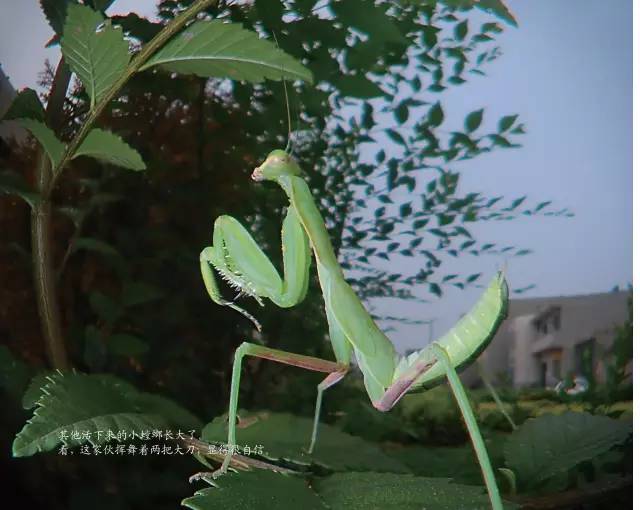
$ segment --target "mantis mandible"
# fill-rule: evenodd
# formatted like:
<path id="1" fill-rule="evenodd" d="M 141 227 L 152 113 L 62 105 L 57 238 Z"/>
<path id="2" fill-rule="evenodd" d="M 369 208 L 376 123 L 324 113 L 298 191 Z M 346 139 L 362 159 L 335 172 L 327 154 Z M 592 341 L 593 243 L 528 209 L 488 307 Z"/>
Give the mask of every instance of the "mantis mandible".
<path id="1" fill-rule="evenodd" d="M 507 313 L 508 289 L 503 271 L 496 275 L 471 312 L 465 316 L 445 335 L 422 350 L 405 357 L 399 357 L 390 341 L 375 323 L 345 278 L 332 247 L 325 224 L 303 177 L 301 168 L 286 150 L 274 150 L 252 174 L 252 179 L 257 182 L 270 181 L 279 185 L 288 197 L 289 203 L 282 229 L 283 276 L 281 276 L 247 230 L 235 218 L 220 215 L 215 221 L 212 246 L 205 248 L 200 255 L 201 272 L 209 295 L 217 304 L 231 307 L 248 318 L 260 329 L 256 319 L 234 302 L 223 299 L 217 285 L 213 268 L 234 288 L 262 303 L 262 298 L 267 298 L 280 307 L 287 308 L 300 303 L 306 296 L 312 252 L 315 258 L 319 281 L 324 299 L 330 339 L 336 360 L 331 361 L 283 351 L 244 341 L 236 350 L 233 365 L 229 408 L 228 444 L 236 445 L 236 419 L 243 356 L 253 356 L 328 374 L 318 385 L 313 428 L 308 451 L 312 453 L 316 442 L 323 392 L 346 376 L 353 355 L 363 375 L 366 391 L 374 407 L 381 411 L 389 411 L 407 392 L 424 391 L 448 378 L 460 406 L 478 456 L 494 510 L 502 507 L 490 462 L 475 419 L 456 370 L 473 361 L 489 343 Z M 214 473 L 214 477 L 226 472 L 233 456 L 231 445 L 220 469 Z"/>

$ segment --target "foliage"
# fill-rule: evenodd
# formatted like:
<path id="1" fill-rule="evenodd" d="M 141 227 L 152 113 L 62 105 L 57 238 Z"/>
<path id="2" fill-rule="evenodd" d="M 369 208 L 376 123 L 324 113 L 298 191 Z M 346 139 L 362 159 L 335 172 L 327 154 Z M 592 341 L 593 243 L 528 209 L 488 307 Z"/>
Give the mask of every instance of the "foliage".
<path id="1" fill-rule="evenodd" d="M 609 418 L 582 413 L 567 412 L 561 415 L 545 415 L 527 422 L 517 431 L 513 433 L 505 444 L 504 454 L 507 467 L 515 472 L 518 483 L 531 488 L 559 473 L 565 472 L 581 462 L 592 459 L 625 441 L 631 433 L 631 423 L 613 420 Z"/>
<path id="2" fill-rule="evenodd" d="M 91 435 L 89 441 L 93 446 L 108 441 L 106 431 L 133 430 L 140 431 L 167 427 L 173 424 L 187 427 L 198 426 L 198 419 L 175 404 L 160 397 L 137 392 L 131 385 L 112 376 L 102 375 L 68 374 L 58 373 L 46 378 L 47 383 L 40 388 L 41 395 L 35 403 L 36 408 L 33 416 L 15 438 L 13 445 L 13 455 L 17 457 L 31 455 L 35 453 L 51 450 L 61 443 L 71 447 L 88 441 L 83 437 L 76 438 L 72 436 L 73 431 L 88 431 Z M 32 398 L 26 397 L 26 404 L 31 406 Z M 97 433 L 102 430 L 103 436 Z"/>

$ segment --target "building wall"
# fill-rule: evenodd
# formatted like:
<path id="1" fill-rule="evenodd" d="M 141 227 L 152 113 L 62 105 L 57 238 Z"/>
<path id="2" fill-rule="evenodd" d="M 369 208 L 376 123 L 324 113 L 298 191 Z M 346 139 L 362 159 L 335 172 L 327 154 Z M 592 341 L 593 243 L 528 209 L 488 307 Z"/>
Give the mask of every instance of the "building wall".
<path id="1" fill-rule="evenodd" d="M 481 384 L 478 370 L 480 366 L 485 374 L 496 384 L 509 380 L 515 387 L 536 386 L 541 382 L 542 363 L 547 363 L 547 385 L 553 385 L 551 365 L 554 359 L 560 358 L 560 376 L 565 377 L 574 373 L 579 365 L 575 349 L 581 344 L 592 339 L 593 343 L 594 375 L 599 382 L 604 380 L 615 333 L 615 327 L 622 324 L 628 317 L 627 301 L 630 295 L 629 290 L 591 295 L 511 300 L 508 317 L 500 328 L 493 341 L 480 357 L 463 375 L 465 382 L 473 386 Z M 551 320 L 545 332 L 538 322 L 553 307 L 559 307 L 559 323 L 557 330 Z"/>

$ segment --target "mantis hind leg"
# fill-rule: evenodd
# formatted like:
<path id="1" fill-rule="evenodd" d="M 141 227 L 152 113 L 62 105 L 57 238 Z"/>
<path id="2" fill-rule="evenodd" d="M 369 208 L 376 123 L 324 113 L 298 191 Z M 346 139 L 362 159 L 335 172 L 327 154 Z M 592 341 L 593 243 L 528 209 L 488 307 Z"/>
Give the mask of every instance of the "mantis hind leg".
<path id="1" fill-rule="evenodd" d="M 314 420 L 310 445 L 307 452 L 312 455 L 316 441 L 320 416 L 323 393 L 324 391 L 342 380 L 348 372 L 348 365 L 344 369 L 331 373 L 317 386 L 317 396 L 314 416 Z"/>

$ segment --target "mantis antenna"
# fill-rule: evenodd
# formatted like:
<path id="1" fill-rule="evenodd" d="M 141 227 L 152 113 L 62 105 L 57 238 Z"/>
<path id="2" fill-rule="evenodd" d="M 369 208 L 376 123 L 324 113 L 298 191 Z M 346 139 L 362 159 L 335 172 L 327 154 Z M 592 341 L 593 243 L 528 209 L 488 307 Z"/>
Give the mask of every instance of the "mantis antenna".
<path id="1" fill-rule="evenodd" d="M 286 106 L 287 118 L 288 127 L 287 142 L 285 149 L 285 152 L 290 153 L 291 151 L 291 132 L 292 125 L 290 108 L 288 94 L 288 90 L 287 86 L 286 81 L 283 76 L 282 81 L 284 92 Z M 272 33 L 277 48 L 280 49 L 278 41 L 274 30 Z"/>

